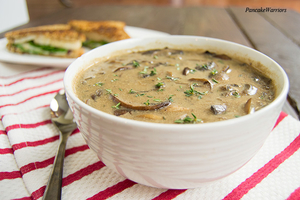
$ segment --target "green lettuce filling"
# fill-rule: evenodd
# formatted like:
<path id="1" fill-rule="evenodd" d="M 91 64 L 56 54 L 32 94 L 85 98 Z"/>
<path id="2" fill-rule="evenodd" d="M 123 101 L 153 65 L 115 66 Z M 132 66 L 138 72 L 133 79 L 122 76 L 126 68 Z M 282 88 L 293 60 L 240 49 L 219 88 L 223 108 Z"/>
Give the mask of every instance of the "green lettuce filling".
<path id="1" fill-rule="evenodd" d="M 29 41 L 29 44 L 33 46 L 37 47 L 45 51 L 54 52 L 65 52 L 69 51 L 67 49 L 55 47 L 47 45 L 43 45 L 37 44 L 32 41 Z"/>
<path id="2" fill-rule="evenodd" d="M 66 54 L 68 51 L 67 49 L 55 47 L 47 45 L 42 45 L 34 43 L 34 41 L 30 41 L 24 44 L 14 44 L 15 47 L 19 48 L 22 52 L 26 53 L 35 54 L 43 54 L 48 53 L 48 54 L 60 52 L 63 53 L 65 52 Z M 31 49 L 29 48 L 25 48 L 26 44 L 30 44 L 28 45 L 35 47 Z"/>
<path id="3" fill-rule="evenodd" d="M 93 49 L 99 46 L 105 45 L 106 44 L 110 42 L 104 41 L 98 41 L 88 40 L 84 42 L 83 41 L 82 45 L 89 48 Z"/>

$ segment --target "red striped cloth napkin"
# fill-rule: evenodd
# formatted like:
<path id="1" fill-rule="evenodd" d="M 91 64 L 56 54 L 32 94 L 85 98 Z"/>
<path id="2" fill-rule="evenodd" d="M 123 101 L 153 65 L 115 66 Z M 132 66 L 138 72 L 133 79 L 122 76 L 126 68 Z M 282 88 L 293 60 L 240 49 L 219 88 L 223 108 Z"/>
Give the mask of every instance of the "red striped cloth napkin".
<path id="1" fill-rule="evenodd" d="M 63 200 L 90 199 L 154 199 L 158 200 L 179 199 L 210 199 L 214 200 L 251 199 L 300 199 L 300 125 L 299 121 L 282 112 L 277 123 L 264 145 L 255 157 L 239 170 L 233 174 L 217 182 L 200 188 L 184 190 L 176 190 L 158 189 L 137 184 L 120 176 L 107 168 L 87 146 L 78 130 L 75 130 L 68 140 L 64 166 L 62 196 Z M 42 198 L 57 148 L 59 136 L 56 127 L 51 123 L 50 116 L 49 103 L 54 96 L 63 86 L 64 69 L 45 67 L 24 66 L 0 63 L 0 114 L 1 118 L 0 125 L 0 199 L 14 199 L 25 200 Z"/>

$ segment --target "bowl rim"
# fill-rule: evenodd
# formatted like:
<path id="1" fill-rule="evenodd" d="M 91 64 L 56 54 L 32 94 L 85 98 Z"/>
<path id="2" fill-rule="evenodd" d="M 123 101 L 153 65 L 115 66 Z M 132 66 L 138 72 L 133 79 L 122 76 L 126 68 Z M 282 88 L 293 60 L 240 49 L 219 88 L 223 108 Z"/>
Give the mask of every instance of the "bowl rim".
<path id="1" fill-rule="evenodd" d="M 265 57 L 275 64 L 283 77 L 283 85 L 282 89 L 275 99 L 271 103 L 257 111 L 252 114 L 246 115 L 236 118 L 213 122 L 209 122 L 193 124 L 167 124 L 151 122 L 147 122 L 123 118 L 106 113 L 90 106 L 81 101 L 76 95 L 72 88 L 70 92 L 67 86 L 73 81 L 74 77 L 70 78 L 69 75 L 70 71 L 74 68 L 76 69 L 75 75 L 78 73 L 78 68 L 79 67 L 75 68 L 78 61 L 82 56 L 73 61 L 66 70 L 63 81 L 64 85 L 65 91 L 76 104 L 95 115 L 105 118 L 118 124 L 125 124 L 129 126 L 135 126 L 154 129 L 156 128 L 169 130 L 172 129 L 186 130 L 187 125 L 189 129 L 207 128 L 212 126 L 216 127 L 220 127 L 234 124 L 244 122 L 254 117 L 262 114 L 266 111 L 272 109 L 280 104 L 287 96 L 289 88 L 289 82 L 288 77 L 286 73 L 282 67 L 274 60 L 268 56 L 261 52 L 250 47 L 240 44 L 226 40 L 209 37 L 200 36 L 182 35 L 169 35 L 165 36 L 152 36 L 140 38 L 132 38 L 110 43 L 96 48 L 84 54 L 83 56 L 88 56 L 94 52 L 97 51 L 105 50 L 105 48 L 109 48 L 124 43 L 129 43 L 127 42 L 135 43 L 138 45 L 139 41 L 147 39 L 163 40 L 164 38 L 168 38 L 181 39 L 190 38 L 198 40 L 210 40 L 216 42 L 226 43 L 230 45 L 234 45 L 245 49 L 253 52 L 261 56 Z M 132 47 L 127 50 L 133 49 Z M 88 67 L 89 65 L 85 66 Z"/>

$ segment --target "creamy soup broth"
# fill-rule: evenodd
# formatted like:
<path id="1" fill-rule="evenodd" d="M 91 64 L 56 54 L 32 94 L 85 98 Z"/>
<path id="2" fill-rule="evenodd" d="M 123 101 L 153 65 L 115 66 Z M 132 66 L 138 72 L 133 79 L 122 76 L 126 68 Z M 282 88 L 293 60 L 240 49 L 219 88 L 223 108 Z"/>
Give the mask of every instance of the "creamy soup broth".
<path id="1" fill-rule="evenodd" d="M 274 100 L 275 96 L 275 89 L 270 78 L 269 78 L 247 64 L 241 61 L 233 59 L 224 54 L 220 55 L 206 51 L 186 50 L 166 49 L 137 52 L 115 56 L 108 59 L 100 61 L 79 74 L 75 86 L 76 94 L 82 101 L 91 106 L 104 112 L 126 118 L 135 120 L 159 123 L 177 124 L 186 123 L 204 123 L 225 120 L 243 116 L 255 112 L 264 107 Z"/>

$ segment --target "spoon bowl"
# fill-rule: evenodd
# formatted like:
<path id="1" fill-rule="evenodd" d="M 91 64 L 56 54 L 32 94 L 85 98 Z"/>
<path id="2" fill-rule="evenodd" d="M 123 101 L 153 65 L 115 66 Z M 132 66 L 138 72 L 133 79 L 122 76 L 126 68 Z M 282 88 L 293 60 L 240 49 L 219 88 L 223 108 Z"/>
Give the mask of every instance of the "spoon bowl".
<path id="1" fill-rule="evenodd" d="M 74 122 L 72 113 L 69 107 L 64 90 L 60 90 L 52 100 L 50 104 L 51 114 L 51 119 L 54 125 L 58 128 L 60 136 L 59 147 L 54 161 L 53 168 L 52 172 L 47 185 L 43 198 L 44 200 L 61 199 L 61 189 L 62 183 L 63 165 L 65 152 L 67 140 L 71 134 L 77 127 L 76 123 Z"/>

